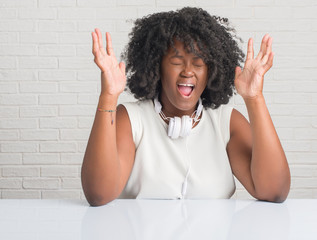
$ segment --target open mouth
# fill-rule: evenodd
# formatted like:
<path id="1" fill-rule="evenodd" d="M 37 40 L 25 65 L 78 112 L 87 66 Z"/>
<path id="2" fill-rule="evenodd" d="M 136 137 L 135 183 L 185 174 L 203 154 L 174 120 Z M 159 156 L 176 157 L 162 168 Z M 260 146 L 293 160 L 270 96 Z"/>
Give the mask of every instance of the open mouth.
<path id="1" fill-rule="evenodd" d="M 195 86 L 192 84 L 177 84 L 178 89 L 180 93 L 184 96 L 189 97 L 194 89 Z"/>

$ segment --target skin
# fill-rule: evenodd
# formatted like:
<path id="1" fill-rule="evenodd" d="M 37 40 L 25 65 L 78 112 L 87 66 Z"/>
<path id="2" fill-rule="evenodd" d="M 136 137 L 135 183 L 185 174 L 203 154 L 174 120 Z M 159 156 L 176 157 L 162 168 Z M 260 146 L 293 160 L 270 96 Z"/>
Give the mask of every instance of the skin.
<path id="1" fill-rule="evenodd" d="M 251 195 L 257 199 L 275 202 L 281 202 L 285 200 L 288 194 L 290 186 L 290 173 L 286 157 L 274 127 L 263 96 L 263 89 L 264 75 L 273 66 L 272 39 L 269 35 L 265 35 L 262 40 L 260 52 L 254 59 L 253 42 L 251 38 L 248 43 L 248 51 L 244 69 L 236 68 L 235 85 L 238 93 L 243 97 L 248 111 L 250 122 L 247 121 L 243 115 L 234 109 L 231 116 L 230 125 L 230 139 L 227 146 L 227 151 L 233 173 Z M 133 141 L 130 121 L 127 112 L 123 106 L 119 105 L 116 113 L 102 112 L 97 111 L 87 146 L 82 167 L 82 184 L 85 195 L 89 203 L 93 206 L 103 205 L 117 198 L 125 187 L 133 167 L 135 154 L 135 146 Z M 203 61 L 192 54 L 185 51 L 182 42 L 175 41 L 175 46 L 177 53 L 171 48 L 162 59 L 162 85 L 161 102 L 166 116 L 174 116 L 191 115 L 195 110 L 198 100 L 206 85 L 207 73 L 207 68 Z M 118 63 L 114 54 L 110 34 L 106 32 L 106 49 L 103 48 L 101 32 L 97 29 L 92 33 L 93 43 L 93 53 L 95 57 L 95 62 L 101 71 L 101 90 L 98 107 L 104 109 L 116 109 L 118 98 L 124 89 L 126 83 L 125 68 L 124 63 Z M 191 83 L 196 86 L 190 97 L 183 97 L 177 89 L 177 83 Z"/>

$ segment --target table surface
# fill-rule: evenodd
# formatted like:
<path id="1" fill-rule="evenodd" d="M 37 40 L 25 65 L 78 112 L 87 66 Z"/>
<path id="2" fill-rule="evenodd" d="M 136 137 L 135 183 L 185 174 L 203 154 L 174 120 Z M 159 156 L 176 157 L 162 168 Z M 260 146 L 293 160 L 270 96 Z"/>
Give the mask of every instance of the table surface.
<path id="1" fill-rule="evenodd" d="M 82 200 L 9 200 L 1 199 L 0 204 L 0 239 L 5 240 L 46 239 L 44 240 L 83 239 L 87 240 L 110 239 L 148 240 L 165 239 L 213 239 L 217 240 L 226 239 L 261 239 L 270 240 L 275 239 L 279 240 L 288 239 L 317 239 L 317 199 L 288 199 L 283 204 L 278 204 L 249 200 L 236 200 L 232 199 L 226 200 L 116 200 L 104 206 L 98 207 L 90 207 L 86 201 Z"/>

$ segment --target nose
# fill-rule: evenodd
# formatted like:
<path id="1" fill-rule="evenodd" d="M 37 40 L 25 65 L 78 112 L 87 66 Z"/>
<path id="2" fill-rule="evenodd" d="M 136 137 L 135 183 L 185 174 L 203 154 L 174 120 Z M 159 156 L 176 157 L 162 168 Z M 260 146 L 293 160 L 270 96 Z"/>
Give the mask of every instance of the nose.
<path id="1" fill-rule="evenodd" d="M 181 75 L 181 77 L 189 78 L 194 76 L 193 68 L 192 64 L 188 63 L 186 64 L 185 64 L 183 69 L 180 75 Z"/>

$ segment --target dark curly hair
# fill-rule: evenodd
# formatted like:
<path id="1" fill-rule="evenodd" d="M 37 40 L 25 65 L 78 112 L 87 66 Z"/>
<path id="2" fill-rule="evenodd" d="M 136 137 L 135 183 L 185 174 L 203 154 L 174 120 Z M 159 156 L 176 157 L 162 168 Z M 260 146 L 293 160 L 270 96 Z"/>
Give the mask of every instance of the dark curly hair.
<path id="1" fill-rule="evenodd" d="M 161 62 L 169 47 L 173 47 L 175 38 L 183 43 L 186 50 L 200 56 L 208 67 L 208 76 L 207 85 L 201 96 L 204 107 L 218 108 L 222 104 L 228 103 L 229 99 L 233 94 L 234 90 L 234 83 L 235 67 L 239 66 L 244 57 L 243 53 L 236 41 L 235 30 L 229 26 L 228 19 L 211 15 L 203 9 L 197 8 L 186 7 L 176 11 L 156 13 L 136 20 L 131 33 L 129 34 L 130 40 L 121 56 L 126 61 L 127 79 L 127 85 L 134 97 L 139 100 L 152 99 L 161 92 Z"/>

